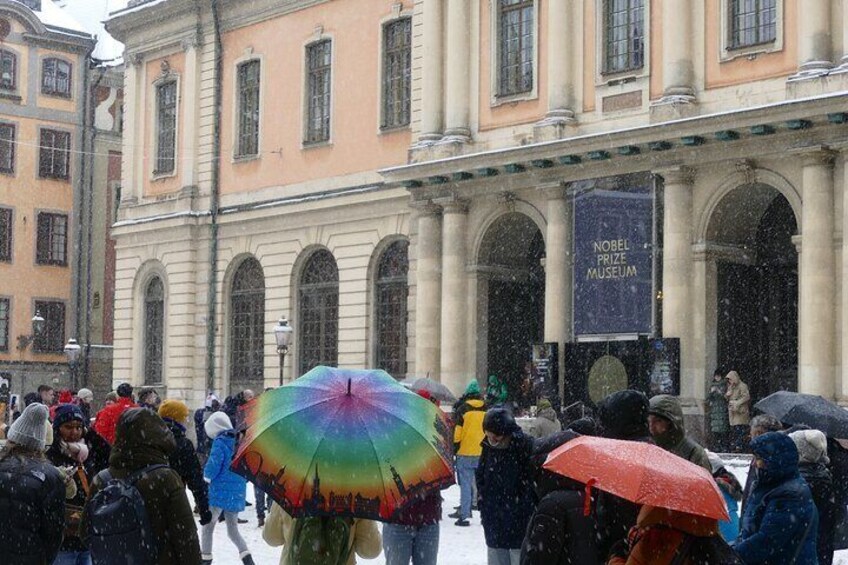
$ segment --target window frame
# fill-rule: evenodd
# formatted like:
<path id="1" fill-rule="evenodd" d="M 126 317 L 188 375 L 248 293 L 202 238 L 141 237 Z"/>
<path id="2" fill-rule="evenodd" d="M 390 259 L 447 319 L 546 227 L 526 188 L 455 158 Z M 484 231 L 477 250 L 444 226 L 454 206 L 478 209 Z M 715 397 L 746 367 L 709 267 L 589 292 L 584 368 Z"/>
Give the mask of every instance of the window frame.
<path id="1" fill-rule="evenodd" d="M 386 132 L 410 128 L 412 108 L 411 102 L 412 96 L 412 29 L 413 25 L 411 13 L 400 13 L 395 17 L 381 22 L 380 33 L 380 76 L 379 80 L 380 96 L 380 128 L 380 132 Z M 398 79 L 401 84 L 406 81 L 408 97 L 404 100 L 402 92 L 400 103 L 405 104 L 406 120 L 389 123 L 389 116 L 395 113 L 389 111 L 389 102 L 390 98 L 396 103 L 395 98 L 388 95 L 393 92 L 389 75 L 390 51 L 388 47 L 389 31 L 394 25 L 408 25 L 407 63 L 406 76 Z M 391 53 L 399 53 L 401 49 L 392 49 Z"/>
<path id="2" fill-rule="evenodd" d="M 268 293 L 267 278 L 261 262 L 255 256 L 249 256 L 240 262 L 233 272 L 229 287 L 227 326 L 228 362 L 228 382 L 230 390 L 235 393 L 246 388 L 264 387 L 265 345 L 265 305 Z M 251 287 L 248 277 L 253 277 L 256 286 Z M 245 286 L 239 287 L 240 282 Z"/>
<path id="3" fill-rule="evenodd" d="M 0 174 L 13 175 L 15 174 L 16 157 L 16 147 L 17 125 L 9 122 L 0 122 L 0 146 L 5 143 L 9 144 L 8 150 L 9 154 L 8 159 L 9 163 L 8 167 L 4 164 L 2 159 L 0 159 Z M 4 136 L 4 131 L 8 128 L 12 135 L 7 140 Z M 2 150 L 0 150 L 0 155 L 2 155 Z"/>
<path id="4" fill-rule="evenodd" d="M 0 352 L 5 353 L 9 352 L 11 339 L 12 327 L 12 297 L 8 296 L 0 296 L 0 338 L 5 334 L 5 343 L 1 338 L 0 341 Z M 5 312 L 1 305 L 5 302 Z"/>
<path id="5" fill-rule="evenodd" d="M 264 103 L 265 67 L 264 57 L 252 54 L 236 61 L 234 65 L 233 120 L 233 162 L 252 160 L 260 157 L 262 152 L 262 125 L 264 114 L 263 107 Z M 242 120 L 243 116 L 242 109 L 242 96 L 241 73 L 243 68 L 253 63 L 259 64 L 258 84 L 256 88 L 257 104 L 257 119 L 255 135 L 255 152 L 247 153 L 242 150 L 241 142 Z"/>
<path id="6" fill-rule="evenodd" d="M 302 374 L 318 365 L 309 365 L 306 358 L 306 348 L 315 349 L 315 345 L 308 341 L 311 334 L 305 330 L 304 324 L 309 322 L 305 319 L 305 305 L 307 297 L 317 297 L 323 299 L 334 296 L 335 304 L 323 300 L 316 306 L 309 306 L 322 314 L 317 322 L 321 325 L 317 347 L 320 352 L 318 357 L 324 357 L 324 353 L 330 353 L 327 359 L 317 359 L 318 364 L 328 362 L 332 366 L 338 366 L 339 349 L 340 297 L 340 285 L 338 263 L 334 255 L 326 247 L 311 252 L 297 272 L 297 334 L 297 364 L 298 374 Z M 327 254 L 332 262 L 335 272 L 335 280 L 324 280 L 317 282 L 306 282 L 305 279 L 313 261 L 317 261 L 320 254 Z M 335 326 L 334 343 L 328 345 L 326 338 L 329 334 L 325 326 L 331 318 L 323 316 L 324 312 L 335 309 Z M 329 359 L 334 355 L 335 359 Z"/>
<path id="7" fill-rule="evenodd" d="M 143 372 L 142 376 L 145 386 L 155 386 L 164 384 L 165 341 L 164 337 L 165 327 L 165 313 L 166 289 L 163 278 L 157 274 L 153 274 L 147 281 L 144 287 L 143 302 L 143 343 L 142 348 Z M 155 314 L 159 316 L 158 320 L 153 320 L 158 326 L 159 334 L 155 342 L 151 339 L 151 306 L 154 302 L 158 304 Z M 150 379 L 151 367 L 150 363 L 153 358 L 151 354 L 151 345 L 155 345 L 158 350 L 157 361 L 158 380 Z M 154 281 L 158 281 L 161 288 L 161 298 L 157 300 L 151 300 L 151 291 Z"/>
<path id="8" fill-rule="evenodd" d="M 409 241 L 403 237 L 390 241 L 379 249 L 375 256 L 375 261 L 373 265 L 373 303 L 372 314 L 373 318 L 372 345 L 373 367 L 384 370 L 396 378 L 404 378 L 408 372 L 409 364 L 408 352 L 409 342 L 409 309 L 408 305 L 409 293 Z M 399 293 L 400 299 L 398 303 L 403 313 L 403 320 L 400 328 L 397 327 L 399 340 L 398 361 L 402 366 L 399 371 L 391 371 L 384 361 L 393 361 L 393 356 L 384 356 L 386 345 L 384 329 L 385 312 L 382 307 L 390 307 L 394 304 L 381 302 L 385 295 L 384 291 L 390 291 L 398 290 L 402 286 L 403 290 Z M 388 258 L 390 253 L 398 253 L 395 248 L 403 245 L 405 275 L 382 276 L 383 267 Z"/>
<path id="9" fill-rule="evenodd" d="M 13 263 L 14 238 L 14 222 L 15 216 L 13 207 L 0 206 L 0 263 Z M 3 229 L 5 225 L 5 235 Z"/>
<path id="10" fill-rule="evenodd" d="M 68 259 L 68 241 L 70 237 L 70 218 L 68 213 L 38 210 L 36 214 L 35 264 L 39 266 L 50 266 L 67 267 L 69 262 Z M 54 247 L 53 239 L 57 236 L 54 234 L 55 228 L 54 220 L 62 217 L 65 221 L 65 226 L 64 240 L 62 248 L 62 259 L 56 259 L 53 255 L 52 251 Z M 50 218 L 49 229 L 47 236 L 49 240 L 43 244 L 41 242 L 42 226 L 42 218 Z M 42 246 L 46 247 L 46 256 L 42 256 Z"/>
<path id="11" fill-rule="evenodd" d="M 719 54 L 719 62 L 728 62 L 740 58 L 754 58 L 759 55 L 783 51 L 785 42 L 784 35 L 785 4 L 784 0 L 775 0 L 775 36 L 774 40 L 747 45 L 735 46 L 731 40 L 731 19 L 732 11 L 730 3 L 735 0 L 720 0 L 720 39 L 721 50 Z"/>
<path id="12" fill-rule="evenodd" d="M 175 176 L 177 172 L 177 163 L 179 136 L 180 83 L 179 78 L 171 73 L 153 83 L 153 99 L 154 105 L 153 127 L 155 152 L 153 158 L 153 178 L 170 177 Z M 160 96 L 164 89 L 174 87 L 173 116 L 173 122 L 171 146 L 170 168 L 161 168 L 161 164 L 169 159 L 163 155 L 163 135 L 162 130 L 163 106 L 160 100 Z"/>
<path id="13" fill-rule="evenodd" d="M 518 3 L 525 6 L 502 6 L 502 0 L 490 0 L 491 40 L 491 93 L 492 105 L 520 100 L 526 100 L 538 98 L 539 68 L 538 64 L 539 54 L 539 0 L 522 0 Z M 503 24 L 504 13 L 523 10 L 528 7 L 532 8 L 533 20 L 532 24 L 531 67 L 531 87 L 526 90 L 505 91 L 503 87 L 503 67 L 502 63 L 504 55 Z"/>
<path id="14" fill-rule="evenodd" d="M 19 67 L 18 62 L 18 53 L 10 49 L 3 47 L 5 48 L 0 48 L 0 73 L 2 73 L 3 59 L 6 56 L 10 56 L 12 60 L 12 76 L 11 85 L 5 88 L 0 80 L 0 91 L 9 94 L 14 94 L 18 92 L 18 71 Z"/>
<path id="15" fill-rule="evenodd" d="M 598 42 L 597 58 L 598 62 L 598 72 L 604 81 L 616 80 L 624 76 L 645 76 L 649 71 L 648 67 L 650 50 L 649 42 L 650 34 L 650 0 L 624 0 L 628 2 L 642 2 L 642 38 L 641 65 L 629 65 L 623 68 L 610 68 L 608 64 L 609 28 L 608 24 L 610 3 L 616 0 L 598 0 L 597 4 Z M 628 34 L 627 41 L 629 42 L 632 37 Z M 628 8 L 629 13 L 633 8 Z"/>
<path id="16" fill-rule="evenodd" d="M 42 95 L 69 99 L 73 98 L 73 78 L 74 66 L 72 62 L 57 56 L 49 56 L 42 59 L 41 64 L 41 75 L 40 79 L 41 85 L 40 91 Z M 59 64 L 67 65 L 68 69 L 67 92 L 65 92 L 58 87 L 58 76 Z M 49 84 L 47 80 L 48 74 L 47 66 L 52 63 L 54 66 L 52 84 Z"/>
<path id="17" fill-rule="evenodd" d="M 334 77 L 333 71 L 335 54 L 333 37 L 322 36 L 319 38 L 311 41 L 305 45 L 303 61 L 304 67 L 304 116 L 302 142 L 302 147 L 307 148 L 332 144 L 333 106 L 334 99 L 333 95 Z M 324 66 L 328 75 L 326 80 L 328 104 L 326 110 L 326 132 L 322 131 L 322 137 L 313 139 L 311 126 L 313 122 L 311 84 L 313 72 L 322 69 L 311 69 L 310 60 L 311 49 L 316 48 L 323 45 L 329 45 L 329 64 Z"/>
<path id="18" fill-rule="evenodd" d="M 32 347 L 34 352 L 41 354 L 49 354 L 62 355 L 66 341 L 67 319 L 68 311 L 66 301 L 60 299 L 48 298 L 35 298 L 32 302 L 33 306 L 32 308 L 33 316 L 38 312 L 45 320 L 45 328 L 41 335 L 35 336 Z M 53 311 L 57 306 L 61 306 L 62 315 L 61 318 L 61 331 L 56 332 L 57 326 L 55 319 L 51 318 Z M 54 348 L 45 347 L 45 343 L 49 339 L 54 339 Z M 48 343 L 46 345 L 52 345 Z"/>
<path id="19" fill-rule="evenodd" d="M 71 158 L 72 142 L 71 133 L 68 131 L 50 128 L 39 128 L 39 135 L 38 178 L 69 181 L 71 174 Z M 56 153 L 64 153 L 64 171 L 56 172 Z M 50 157 L 51 163 L 49 171 L 45 171 L 44 163 L 45 157 L 45 152 L 50 152 Z M 66 141 L 66 147 L 63 149 L 56 146 L 56 141 L 61 135 Z M 45 135 L 52 135 L 52 145 L 45 145 Z"/>

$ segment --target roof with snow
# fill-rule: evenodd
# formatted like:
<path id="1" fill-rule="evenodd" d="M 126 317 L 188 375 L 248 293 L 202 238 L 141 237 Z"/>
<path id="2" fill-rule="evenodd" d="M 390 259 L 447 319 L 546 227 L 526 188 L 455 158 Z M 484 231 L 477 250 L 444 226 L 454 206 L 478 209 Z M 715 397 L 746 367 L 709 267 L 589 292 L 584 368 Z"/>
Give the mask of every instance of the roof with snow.
<path id="1" fill-rule="evenodd" d="M 43 0 L 43 4 L 51 4 L 55 2 L 54 7 L 62 12 L 67 16 L 79 22 L 86 32 L 95 38 L 97 42 L 92 57 L 110 66 L 121 64 L 124 50 L 123 44 L 114 39 L 105 29 L 104 23 L 108 18 L 110 13 L 125 7 L 127 0 Z"/>

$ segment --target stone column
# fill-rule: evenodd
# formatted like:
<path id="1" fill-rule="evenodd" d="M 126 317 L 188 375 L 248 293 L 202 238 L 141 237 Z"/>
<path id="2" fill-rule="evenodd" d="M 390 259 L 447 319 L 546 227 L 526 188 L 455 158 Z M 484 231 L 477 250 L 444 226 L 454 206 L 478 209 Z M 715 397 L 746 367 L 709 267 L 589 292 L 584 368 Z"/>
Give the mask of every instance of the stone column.
<path id="1" fill-rule="evenodd" d="M 841 314 L 842 341 L 841 346 L 841 387 L 838 387 L 838 400 L 848 399 L 848 236 L 848 230 L 848 210 L 843 203 L 848 202 L 848 145 L 843 145 L 840 152 L 843 165 L 842 187 L 843 201 L 842 230 L 842 269 L 841 280 L 842 296 L 841 305 L 842 309 Z"/>
<path id="2" fill-rule="evenodd" d="M 663 298 L 662 305 L 662 333 L 664 337 L 680 338 L 681 396 L 692 398 L 696 394 L 692 387 L 695 377 L 691 373 L 693 347 L 692 298 L 690 291 L 692 280 L 693 263 L 692 248 L 692 186 L 694 175 L 690 169 L 682 167 L 658 171 L 664 179 L 663 276 L 662 285 Z"/>
<path id="3" fill-rule="evenodd" d="M 198 105 L 196 101 L 200 99 L 200 93 L 198 87 L 198 46 L 196 38 L 184 41 L 183 46 L 185 53 L 185 61 L 182 86 L 186 102 L 183 106 L 183 113 L 180 152 L 184 157 L 180 165 L 181 169 L 182 183 L 184 187 L 192 187 L 196 185 L 198 124 Z"/>
<path id="4" fill-rule="evenodd" d="M 799 391 L 833 398 L 835 393 L 834 380 L 834 349 L 835 345 L 834 288 L 835 265 L 833 235 L 834 231 L 834 204 L 833 153 L 825 149 L 818 149 L 802 155 L 802 252 L 800 257 L 799 344 Z"/>
<path id="5" fill-rule="evenodd" d="M 470 138 L 470 91 L 471 82 L 470 70 L 470 36 L 471 32 L 469 12 L 471 3 L 467 0 L 447 0 L 448 5 L 447 28 L 447 44 L 446 101 L 445 136 L 450 137 L 452 141 L 467 142 Z"/>
<path id="6" fill-rule="evenodd" d="M 572 224 L 571 205 L 567 197 L 567 188 L 558 182 L 556 186 L 544 188 L 547 198 L 547 218 L 545 264 L 545 304 L 544 341 L 558 343 L 559 392 L 562 397 L 564 385 L 564 344 L 571 339 L 573 299 L 572 292 Z"/>
<path id="7" fill-rule="evenodd" d="M 142 67 L 140 63 L 133 55 L 127 58 L 124 76 L 124 91 L 122 151 L 122 186 L 121 202 L 129 204 L 136 202 L 141 193 L 137 186 L 140 181 L 135 175 L 136 167 L 135 160 L 143 160 L 143 153 L 136 148 L 137 133 L 139 121 L 138 117 L 140 113 L 137 102 L 138 98 L 138 88 Z"/>
<path id="8" fill-rule="evenodd" d="M 843 54 L 841 58 L 840 65 L 837 72 L 844 73 L 848 73 L 848 23 L 843 23 L 842 28 L 842 48 Z M 842 10 L 843 22 L 848 18 L 848 3 L 843 2 Z"/>
<path id="9" fill-rule="evenodd" d="M 442 261 L 441 242 L 441 208 L 430 203 L 426 203 L 418 206 L 418 231 L 416 243 L 416 301 L 415 324 L 415 370 L 418 375 L 439 379 L 440 368 L 441 280 L 442 273 L 441 266 Z"/>
<path id="10" fill-rule="evenodd" d="M 829 0 L 804 0 L 803 7 L 799 5 L 798 16 L 798 34 L 799 44 L 798 49 L 799 65 L 798 76 L 818 76 L 828 71 L 833 66 L 832 59 L 831 16 Z"/>
<path id="11" fill-rule="evenodd" d="M 547 9 L 548 31 L 547 60 L 548 82 L 548 110 L 544 121 L 539 124 L 561 127 L 575 122 L 573 108 L 574 102 L 573 97 L 574 71 L 572 63 L 573 59 L 572 38 L 572 15 L 570 11 L 572 3 L 567 0 L 549 0 Z"/>
<path id="12" fill-rule="evenodd" d="M 423 9 L 423 23 L 422 92 L 422 117 L 420 141 L 430 141 L 437 140 L 442 137 L 444 118 L 443 86 L 444 66 L 443 0 L 424 0 Z"/>
<path id="13" fill-rule="evenodd" d="M 674 0 L 662 3 L 663 80 L 663 101 L 667 102 L 690 103 L 695 101 L 694 78 L 692 8 L 691 0 Z"/>
<path id="14" fill-rule="evenodd" d="M 465 383 L 471 375 L 466 372 L 467 366 L 467 298 L 466 264 L 467 260 L 466 238 L 467 224 L 467 205 L 463 200 L 452 198 L 437 202 L 443 206 L 442 251 L 441 338 L 441 380 L 457 397 L 462 393 Z"/>

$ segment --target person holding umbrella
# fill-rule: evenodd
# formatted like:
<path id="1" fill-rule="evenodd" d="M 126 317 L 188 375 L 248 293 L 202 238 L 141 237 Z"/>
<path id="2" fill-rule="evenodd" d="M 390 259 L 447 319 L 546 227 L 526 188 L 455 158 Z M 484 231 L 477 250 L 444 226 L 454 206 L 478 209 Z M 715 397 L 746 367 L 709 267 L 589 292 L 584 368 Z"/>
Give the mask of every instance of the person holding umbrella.
<path id="1" fill-rule="evenodd" d="M 682 409 L 679 399 L 673 396 L 664 394 L 651 397 L 648 418 L 649 429 L 657 445 L 670 452 L 711 471 L 711 465 L 704 449 L 686 435 Z"/>

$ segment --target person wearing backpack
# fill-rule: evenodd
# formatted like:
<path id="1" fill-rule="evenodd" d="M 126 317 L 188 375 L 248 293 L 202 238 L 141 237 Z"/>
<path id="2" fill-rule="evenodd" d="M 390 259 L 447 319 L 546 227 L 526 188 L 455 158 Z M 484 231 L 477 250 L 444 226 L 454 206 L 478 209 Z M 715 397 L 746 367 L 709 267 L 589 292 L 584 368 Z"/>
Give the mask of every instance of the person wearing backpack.
<path id="1" fill-rule="evenodd" d="M 366 559 L 374 559 L 380 555 L 382 548 L 382 538 L 376 522 L 369 520 L 353 518 L 310 517 L 294 519 L 277 503 L 273 503 L 267 517 L 263 531 L 263 539 L 272 547 L 283 547 L 279 565 L 356 565 L 356 556 Z"/>
<path id="2" fill-rule="evenodd" d="M 109 468 L 97 475 L 91 485 L 91 495 L 85 506 L 80 527 L 84 540 L 88 545 L 95 565 L 124 565 L 129 562 L 136 564 L 175 565 L 200 565 L 201 561 L 196 525 L 183 484 L 178 474 L 168 466 L 168 456 L 175 448 L 175 440 L 165 423 L 156 413 L 144 408 L 130 408 L 119 417 L 115 432 L 115 441 L 109 461 Z"/>
<path id="3" fill-rule="evenodd" d="M 204 430 L 213 443 L 204 471 L 204 478 L 209 484 L 208 490 L 211 521 L 204 525 L 201 532 L 201 552 L 204 565 L 212 564 L 213 534 L 219 517 L 223 515 L 227 528 L 228 536 L 239 551 L 239 557 L 245 565 L 254 565 L 251 553 L 238 528 L 238 513 L 245 509 L 246 479 L 230 470 L 230 466 L 235 452 L 236 442 L 236 432 L 228 415 L 224 411 L 212 413 L 204 425 Z"/>
<path id="4" fill-rule="evenodd" d="M 44 565 L 52 563 L 59 550 L 62 540 L 66 488 L 61 473 L 44 458 L 48 412 L 48 408 L 40 403 L 28 405 L 7 431 L 7 444 L 0 453 L 0 510 L 0 563 L 20 565 Z"/>

